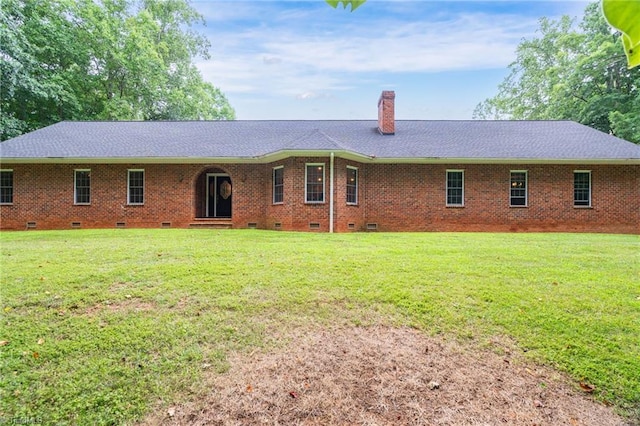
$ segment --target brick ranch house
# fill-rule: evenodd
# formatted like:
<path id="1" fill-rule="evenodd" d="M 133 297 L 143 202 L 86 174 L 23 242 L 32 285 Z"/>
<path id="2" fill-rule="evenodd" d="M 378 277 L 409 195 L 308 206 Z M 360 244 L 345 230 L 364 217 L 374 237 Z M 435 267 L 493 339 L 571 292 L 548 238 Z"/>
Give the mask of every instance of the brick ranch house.
<path id="1" fill-rule="evenodd" d="M 61 122 L 0 144 L 0 200 L 1 230 L 136 227 L 228 227 L 330 232 L 367 231 L 542 231 L 601 232 L 640 234 L 640 146 L 570 121 L 395 121 L 394 112 L 395 92 L 384 91 L 378 102 L 378 120 L 129 122 Z"/>

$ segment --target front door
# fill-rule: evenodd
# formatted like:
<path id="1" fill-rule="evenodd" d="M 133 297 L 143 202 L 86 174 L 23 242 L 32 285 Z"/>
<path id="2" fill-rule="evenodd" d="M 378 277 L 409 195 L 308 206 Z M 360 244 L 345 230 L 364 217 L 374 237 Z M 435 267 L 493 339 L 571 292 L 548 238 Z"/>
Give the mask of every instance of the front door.
<path id="1" fill-rule="evenodd" d="M 232 196 L 231 178 L 227 175 L 213 174 L 207 174 L 207 217 L 218 218 L 231 218 Z"/>

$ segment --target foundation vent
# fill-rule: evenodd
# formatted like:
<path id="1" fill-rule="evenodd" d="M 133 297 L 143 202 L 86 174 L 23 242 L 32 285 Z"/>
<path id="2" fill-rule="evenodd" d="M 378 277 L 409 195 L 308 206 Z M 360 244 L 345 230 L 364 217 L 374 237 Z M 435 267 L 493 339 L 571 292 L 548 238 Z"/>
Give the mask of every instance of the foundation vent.
<path id="1" fill-rule="evenodd" d="M 81 228 L 81 222 L 72 222 L 71 225 L 72 228 Z"/>
<path id="2" fill-rule="evenodd" d="M 280 222 L 276 222 L 274 225 L 275 230 L 276 229 L 280 229 L 282 228 L 282 224 Z"/>
<path id="3" fill-rule="evenodd" d="M 124 222 L 116 222 L 116 228 L 124 228 L 126 227 L 126 223 Z"/>
<path id="4" fill-rule="evenodd" d="M 171 222 L 162 222 L 161 225 L 162 228 L 170 228 L 171 226 Z"/>
<path id="5" fill-rule="evenodd" d="M 253 222 L 251 222 L 247 224 L 247 227 L 250 229 L 256 229 L 257 227 L 257 223 Z"/>
<path id="6" fill-rule="evenodd" d="M 348 223 L 348 229 L 355 229 L 355 224 L 353 223 Z"/>
<path id="7" fill-rule="evenodd" d="M 319 223 L 311 222 L 313 223 L 309 223 L 309 228 L 312 229 L 319 229 L 320 227 L 320 223 Z"/>
<path id="8" fill-rule="evenodd" d="M 366 229 L 371 231 L 379 229 L 378 228 L 378 224 L 376 223 L 367 223 L 366 225 Z"/>
<path id="9" fill-rule="evenodd" d="M 35 229 L 36 227 L 36 222 L 27 222 L 26 224 L 26 228 L 29 229 Z"/>

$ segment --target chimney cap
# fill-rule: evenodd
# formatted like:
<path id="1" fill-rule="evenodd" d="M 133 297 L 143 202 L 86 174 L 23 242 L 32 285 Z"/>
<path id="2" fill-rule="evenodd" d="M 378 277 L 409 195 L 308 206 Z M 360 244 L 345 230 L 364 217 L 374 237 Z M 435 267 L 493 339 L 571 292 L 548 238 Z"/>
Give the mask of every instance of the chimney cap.
<path id="1" fill-rule="evenodd" d="M 386 90 L 382 91 L 379 99 L 378 104 L 384 99 L 388 99 L 393 100 L 395 99 L 395 91 L 391 90 Z"/>

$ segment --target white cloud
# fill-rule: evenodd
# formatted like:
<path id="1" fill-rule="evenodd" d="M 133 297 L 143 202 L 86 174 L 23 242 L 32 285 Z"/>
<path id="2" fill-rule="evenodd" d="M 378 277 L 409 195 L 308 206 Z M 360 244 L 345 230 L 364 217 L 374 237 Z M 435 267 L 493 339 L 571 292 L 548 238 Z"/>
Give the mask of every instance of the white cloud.
<path id="1" fill-rule="evenodd" d="M 523 21 L 521 17 L 502 17 L 499 25 L 495 25 L 495 18 L 487 15 L 461 15 L 452 20 L 441 22 L 379 22 L 366 29 L 361 28 L 328 37 L 315 34 L 300 35 L 288 32 L 276 34 L 261 43 L 267 54 L 281 58 L 290 65 L 332 72 L 429 72 L 470 68 L 504 67 L 513 60 L 516 46 L 523 36 L 530 35 L 537 24 L 535 20 Z"/>
<path id="2" fill-rule="evenodd" d="M 252 112 L 238 111 L 238 117 L 264 118 L 276 115 L 273 105 L 297 105 L 301 107 L 278 116 L 301 117 L 306 108 L 326 106 L 330 111 L 324 115 L 347 116 L 353 109 L 358 116 L 360 107 L 351 104 L 372 90 L 393 89 L 410 81 L 416 98 L 413 109 L 421 108 L 427 95 L 432 102 L 436 95 L 433 90 L 425 93 L 431 77 L 436 74 L 477 75 L 483 70 L 504 70 L 515 58 L 516 48 L 523 38 L 531 38 L 539 25 L 538 18 L 543 15 L 553 17 L 567 10 L 579 10 L 582 6 L 579 1 L 533 2 L 506 0 L 489 2 L 427 1 L 370 1 L 355 12 L 331 9 L 321 0 L 303 2 L 239 1 L 228 2 L 197 0 L 193 4 L 205 17 L 208 24 L 204 31 L 211 41 L 211 60 L 196 63 L 205 79 L 220 88 L 237 105 L 253 108 Z M 458 79 L 454 84 L 464 88 L 465 106 L 458 98 L 454 103 L 465 109 L 456 115 L 471 115 L 467 111 L 484 98 L 474 99 L 470 92 L 476 89 L 477 82 L 471 80 L 461 83 Z M 441 98 L 438 104 L 427 107 L 439 111 L 445 109 Z M 450 99 L 455 88 L 443 90 Z M 409 105 L 409 99 L 404 99 L 402 105 Z M 488 97 L 486 87 L 481 96 Z"/>
<path id="3" fill-rule="evenodd" d="M 530 36 L 538 21 L 517 16 L 500 16 L 500 25 L 496 25 L 495 17 L 485 14 L 464 14 L 440 21 L 407 22 L 379 19 L 353 24 L 345 28 L 328 28 L 323 31 L 306 32 L 291 26 L 247 28 L 238 33 L 216 34 L 213 51 L 214 60 L 197 64 L 205 78 L 228 92 L 276 92 L 300 97 L 305 93 L 336 90 L 341 87 L 350 87 L 355 74 L 424 72 L 505 67 L 514 59 L 515 48 L 523 36 Z"/>
<path id="4" fill-rule="evenodd" d="M 283 62 L 282 58 L 270 56 L 263 56 L 263 62 L 266 64 L 278 64 Z"/>
<path id="5" fill-rule="evenodd" d="M 329 93 L 324 92 L 304 92 L 306 93 L 301 93 L 296 95 L 295 98 L 298 100 L 302 100 L 323 99 L 332 99 L 333 97 L 334 96 Z"/>

